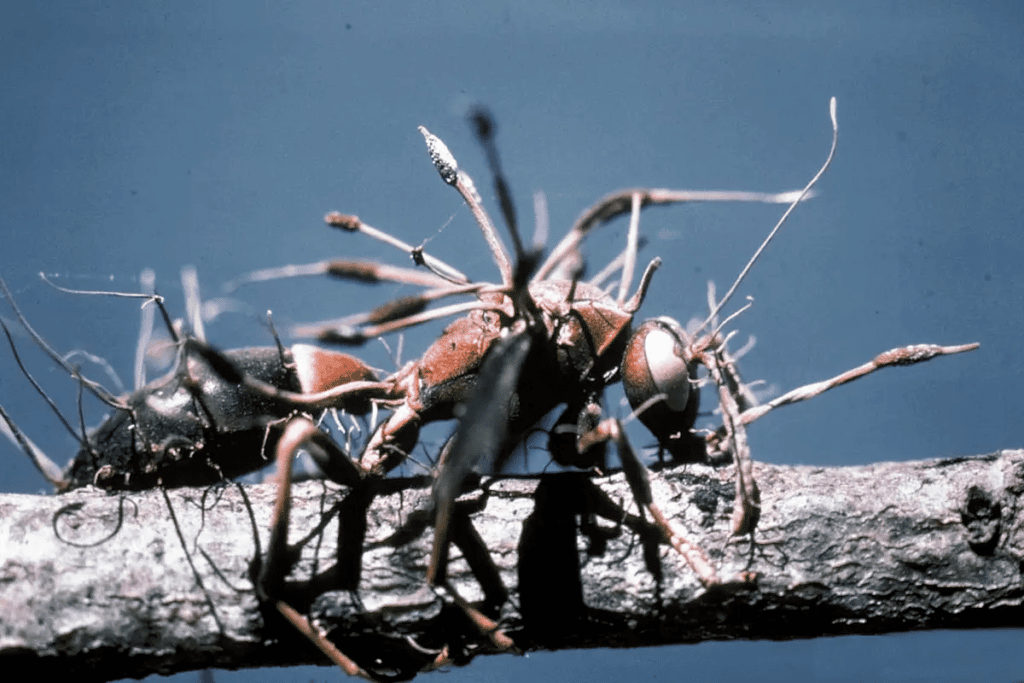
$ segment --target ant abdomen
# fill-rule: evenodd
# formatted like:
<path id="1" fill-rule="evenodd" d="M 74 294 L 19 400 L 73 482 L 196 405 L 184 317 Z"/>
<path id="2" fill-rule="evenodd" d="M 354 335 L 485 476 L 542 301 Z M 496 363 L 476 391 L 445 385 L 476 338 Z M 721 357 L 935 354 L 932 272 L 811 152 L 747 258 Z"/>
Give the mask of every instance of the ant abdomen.
<path id="1" fill-rule="evenodd" d="M 274 401 L 242 384 L 228 382 L 201 360 L 189 355 L 174 372 L 130 394 L 119 408 L 92 433 L 68 468 L 60 488 L 69 489 L 90 485 L 113 490 L 144 490 L 160 485 L 165 487 L 202 486 L 230 479 L 259 469 L 268 464 L 281 431 L 276 424 L 295 412 L 293 407 Z M 300 381 L 275 347 L 257 347 L 228 351 L 223 354 L 239 371 L 286 391 L 301 392 Z"/>

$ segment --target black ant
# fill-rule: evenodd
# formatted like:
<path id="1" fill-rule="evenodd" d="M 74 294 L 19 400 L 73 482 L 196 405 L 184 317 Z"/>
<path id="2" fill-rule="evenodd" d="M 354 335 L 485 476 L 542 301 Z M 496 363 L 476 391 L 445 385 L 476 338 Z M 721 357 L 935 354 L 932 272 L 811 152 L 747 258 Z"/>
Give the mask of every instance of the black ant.
<path id="1" fill-rule="evenodd" d="M 365 415 L 372 408 L 365 396 L 374 388 L 383 389 L 372 369 L 351 355 L 300 344 L 286 348 L 278 340 L 275 347 L 250 347 L 219 352 L 202 339 L 202 328 L 193 315 L 193 332 L 182 337 L 171 322 L 160 296 L 153 294 L 132 295 L 149 299 L 159 308 L 177 353 L 173 367 L 164 376 L 136 388 L 131 394 L 116 396 L 83 375 L 55 351 L 29 324 L 1 278 L 0 287 L 21 324 L 39 346 L 86 390 L 113 410 L 95 430 L 74 429 L 47 398 L 65 427 L 80 444 L 78 453 L 63 471 L 21 431 L 1 405 L 0 416 L 14 439 L 45 477 L 61 492 L 89 485 L 108 490 L 143 490 L 159 487 L 201 486 L 227 481 L 265 467 L 288 419 L 301 411 L 318 418 L 327 408 L 345 408 L 354 415 Z M 35 388 L 43 391 L 22 364 L 8 327 L 0 321 L 19 366 Z M 364 394 L 359 400 L 345 401 L 353 387 Z M 324 462 L 339 462 L 334 451 Z M 336 392 L 339 385 L 350 387 L 348 392 Z M 323 439 L 324 448 L 332 448 L 333 443 Z"/>
<path id="2" fill-rule="evenodd" d="M 22 326 L 47 355 L 113 412 L 96 428 L 75 430 L 24 366 L 7 324 L 0 322 L 18 366 L 80 445 L 78 453 L 63 470 L 25 435 L 0 404 L 0 427 L 29 457 L 41 473 L 61 493 L 91 485 L 107 491 L 132 491 L 218 484 L 264 468 L 282 437 L 287 442 L 288 427 L 313 426 L 302 438 L 307 450 L 331 478 L 345 480 L 342 463 L 351 463 L 343 449 L 326 433 L 313 424 L 328 408 L 343 409 L 353 416 L 364 416 L 374 409 L 370 398 L 388 387 L 376 381 L 376 372 L 354 356 L 301 343 L 285 348 L 274 333 L 275 347 L 252 347 L 220 351 L 205 342 L 198 302 L 198 286 L 193 275 L 185 278 L 191 331 L 183 336 L 171 321 L 160 295 L 111 292 L 83 292 L 55 287 L 76 294 L 106 294 L 147 299 L 159 309 L 175 350 L 174 364 L 164 376 L 145 384 L 141 379 L 151 319 L 144 321 L 136 365 L 136 390 L 119 397 L 84 376 L 51 347 L 26 319 L 1 277 L 0 288 Z M 260 579 L 257 584 L 264 599 L 269 599 L 261 588 L 267 581 Z M 267 562 L 266 569 L 273 571 L 274 562 Z M 263 559 L 257 558 L 257 573 Z"/>

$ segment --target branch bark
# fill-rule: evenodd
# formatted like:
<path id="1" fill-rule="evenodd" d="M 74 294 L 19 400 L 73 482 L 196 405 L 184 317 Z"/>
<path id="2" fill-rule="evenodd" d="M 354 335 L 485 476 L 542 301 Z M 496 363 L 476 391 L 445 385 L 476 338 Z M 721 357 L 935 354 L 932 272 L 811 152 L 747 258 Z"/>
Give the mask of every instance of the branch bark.
<path id="1" fill-rule="evenodd" d="M 591 479 L 579 474 L 497 480 L 461 498 L 451 535 L 461 551 L 453 549 L 448 569 L 452 589 L 470 601 L 502 602 L 498 575 L 511 594 L 500 608 L 501 624 L 520 649 L 623 647 L 733 638 L 787 639 L 921 629 L 1024 625 L 1024 450 L 982 456 L 840 468 L 755 465 L 763 503 L 756 538 L 728 538 L 734 496 L 733 469 L 692 466 L 662 469 L 654 478 L 655 500 L 682 533 L 705 550 L 725 584 L 703 588 L 681 555 L 650 542 L 657 534 L 638 519 L 622 475 Z M 252 516 L 238 486 L 112 496 L 89 489 L 53 497 L 0 495 L 0 658 L 10 666 L 29 664 L 36 676 L 75 670 L 77 681 L 104 680 L 209 667 L 234 668 L 325 662 L 322 654 L 257 602 L 249 576 L 258 541 L 265 548 L 275 487 L 245 486 Z M 456 664 L 495 649 L 443 592 L 424 598 L 423 578 L 430 551 L 429 490 L 423 480 L 387 480 L 369 505 L 330 483 L 297 484 L 290 540 L 307 542 L 281 596 L 327 631 L 345 653 L 379 675 L 411 676 L 445 647 Z M 620 519 L 580 525 L 594 512 Z M 613 501 L 633 511 L 623 521 Z M 477 551 L 485 546 L 498 574 Z"/>

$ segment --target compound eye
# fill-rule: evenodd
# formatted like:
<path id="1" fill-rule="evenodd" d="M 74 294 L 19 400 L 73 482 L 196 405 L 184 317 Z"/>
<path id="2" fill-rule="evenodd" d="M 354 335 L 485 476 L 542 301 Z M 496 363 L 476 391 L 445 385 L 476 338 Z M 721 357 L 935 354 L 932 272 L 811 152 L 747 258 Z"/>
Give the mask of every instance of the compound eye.
<path id="1" fill-rule="evenodd" d="M 682 342 L 669 330 L 660 326 L 648 333 L 644 340 L 645 353 L 652 380 L 658 393 L 663 393 L 667 396 L 666 403 L 674 411 L 682 411 L 688 402 L 691 386 L 687 364 L 682 355 Z"/>
<path id="2" fill-rule="evenodd" d="M 639 327 L 628 343 L 622 369 L 623 382 L 627 395 L 634 409 L 645 401 L 658 394 L 666 395 L 665 403 L 672 412 L 680 412 L 685 409 L 690 399 L 691 388 L 690 373 L 683 353 L 684 343 L 670 326 L 659 320 L 648 320 Z"/>

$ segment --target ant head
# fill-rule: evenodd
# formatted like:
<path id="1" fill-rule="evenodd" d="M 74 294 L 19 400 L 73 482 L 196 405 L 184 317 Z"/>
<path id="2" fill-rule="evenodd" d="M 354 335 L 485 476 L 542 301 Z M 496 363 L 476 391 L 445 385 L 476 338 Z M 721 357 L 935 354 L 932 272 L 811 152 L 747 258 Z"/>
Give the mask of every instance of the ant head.
<path id="1" fill-rule="evenodd" d="M 620 369 L 625 392 L 635 414 L 676 461 L 695 461 L 703 458 L 703 446 L 690 432 L 696 420 L 699 403 L 699 392 L 695 384 L 697 377 L 697 363 L 693 356 L 692 340 L 679 323 L 667 316 L 646 321 L 635 330 L 628 342 Z"/>
<path id="2" fill-rule="evenodd" d="M 667 316 L 647 320 L 635 330 L 628 343 L 621 367 L 621 373 L 625 391 L 634 410 L 638 410 L 645 402 L 659 395 L 670 410 L 677 413 L 685 410 L 693 390 L 690 379 L 692 364 L 689 350 L 690 340 L 678 322 Z"/>

